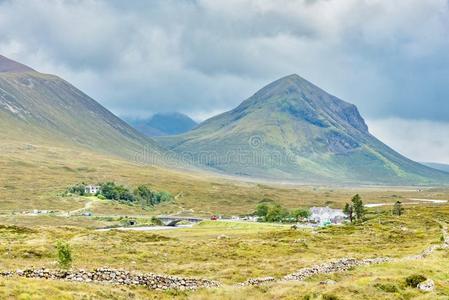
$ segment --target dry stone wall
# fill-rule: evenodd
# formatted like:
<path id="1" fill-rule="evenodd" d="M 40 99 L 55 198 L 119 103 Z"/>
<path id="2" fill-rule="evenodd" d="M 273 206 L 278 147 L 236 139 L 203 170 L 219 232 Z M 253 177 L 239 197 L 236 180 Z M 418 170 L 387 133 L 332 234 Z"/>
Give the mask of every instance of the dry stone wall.
<path id="1" fill-rule="evenodd" d="M 221 286 L 218 282 L 205 279 L 184 278 L 165 275 L 159 275 L 151 273 L 136 273 L 127 271 L 108 268 L 100 268 L 92 271 L 80 270 L 70 270 L 66 271 L 41 268 L 42 269 L 31 269 L 19 270 L 11 272 L 1 272 L 0 276 L 6 277 L 17 276 L 21 277 L 60 280 L 91 283 L 102 283 L 122 285 L 128 285 L 145 286 L 150 289 L 163 290 L 171 289 L 184 290 L 195 290 L 201 288 L 209 288 Z"/>

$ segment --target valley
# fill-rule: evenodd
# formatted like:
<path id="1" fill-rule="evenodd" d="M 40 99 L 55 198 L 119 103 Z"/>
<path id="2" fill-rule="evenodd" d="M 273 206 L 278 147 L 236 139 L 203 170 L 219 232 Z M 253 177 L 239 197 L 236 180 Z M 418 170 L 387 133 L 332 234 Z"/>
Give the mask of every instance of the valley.
<path id="1" fill-rule="evenodd" d="M 420 165 L 393 151 L 370 134 L 356 107 L 332 96 L 296 75 L 287 76 L 268 85 L 235 109 L 206 121 L 187 133 L 153 139 L 135 130 L 98 103 L 59 77 L 46 75 L 0 56 L 0 271 L 0 299 L 274 299 L 444 299 L 449 293 L 447 234 L 449 188 L 446 181 L 449 174 Z M 244 163 L 231 157 L 223 167 L 207 160 L 192 164 L 191 158 L 201 158 L 202 153 L 216 153 L 217 163 L 234 149 L 255 151 L 274 150 L 293 159 L 278 165 Z M 301 215 L 313 207 L 328 207 L 346 213 L 337 224 L 314 223 L 311 227 Z M 104 183 L 112 183 L 109 198 L 97 191 L 90 194 L 68 192 L 69 188 L 82 184 L 102 188 Z M 433 290 L 425 291 L 409 284 L 410 278 L 430 278 L 434 284 Z M 152 191 L 165 192 L 173 196 L 167 201 L 153 201 Z M 357 193 L 363 201 L 359 207 L 353 200 Z M 183 154 L 192 154 L 186 159 L 181 159 Z"/>
<path id="2" fill-rule="evenodd" d="M 290 297 L 297 294 L 315 296 L 330 294 L 340 296 L 351 295 L 351 299 L 362 299 L 369 295 L 387 299 L 392 295 L 376 287 L 378 283 L 391 283 L 397 286 L 397 295 L 421 295 L 419 291 L 403 286 L 404 277 L 419 272 L 432 278 L 438 286 L 438 293 L 445 293 L 449 288 L 443 274 L 445 251 L 438 251 L 419 261 L 398 261 L 356 267 L 342 273 L 315 275 L 298 284 L 294 282 L 270 282 L 262 286 L 235 287 L 251 278 L 269 277 L 281 278 L 300 269 L 344 258 L 366 259 L 380 257 L 399 258 L 418 254 L 430 246 L 440 244 L 441 229 L 436 221 L 447 221 L 449 217 L 449 206 L 445 203 L 424 202 L 405 205 L 405 214 L 400 217 L 391 216 L 391 206 L 368 208 L 367 221 L 362 224 L 292 230 L 289 225 L 262 223 L 205 221 L 192 227 L 158 231 L 120 230 L 96 231 L 97 228 L 120 225 L 127 217 L 138 216 L 136 227 L 151 223 L 151 217 L 166 214 L 191 215 L 207 218 L 216 214 L 231 216 L 250 214 L 261 200 L 268 198 L 287 207 L 329 206 L 340 209 L 355 193 L 360 193 L 367 204 L 414 202 L 406 199 L 449 199 L 449 188 L 304 186 L 247 182 L 223 178 L 209 173 L 176 171 L 158 167 L 143 166 L 86 151 L 77 152 L 77 160 L 70 159 L 73 150 L 57 148 L 58 160 L 54 159 L 55 148 L 42 145 L 34 145 L 32 151 L 18 143 L 13 155 L 2 156 L 0 161 L 3 172 L 0 178 L 2 199 L 0 208 L 1 254 L 0 271 L 23 269 L 32 267 L 55 269 L 54 245 L 59 240 L 67 241 L 72 247 L 74 261 L 72 268 L 90 270 L 101 267 L 214 280 L 223 283 L 223 287 L 194 291 L 156 291 L 143 287 L 123 287 L 105 284 L 68 282 L 53 280 L 18 278 L 0 278 L 2 297 L 68 298 L 105 297 L 113 299 L 144 298 L 217 299 Z M 92 182 L 115 181 L 131 187 L 144 182 L 155 188 L 166 190 L 177 196 L 175 201 L 146 210 L 138 206 L 80 197 L 61 197 L 66 187 L 81 181 Z M 93 216 L 54 215 L 23 216 L 15 213 L 25 210 L 81 211 L 87 207 Z M 27 158 L 25 163 L 18 163 L 15 155 Z M 321 285 L 324 280 L 333 280 L 337 284 Z M 83 169 L 84 161 L 89 161 L 89 169 Z"/>

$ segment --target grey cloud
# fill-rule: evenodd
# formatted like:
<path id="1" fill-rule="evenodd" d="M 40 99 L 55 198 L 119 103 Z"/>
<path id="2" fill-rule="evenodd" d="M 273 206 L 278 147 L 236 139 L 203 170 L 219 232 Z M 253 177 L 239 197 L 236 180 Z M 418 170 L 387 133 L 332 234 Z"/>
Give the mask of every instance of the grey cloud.
<path id="1" fill-rule="evenodd" d="M 422 162 L 430 162 L 449 163 L 449 140 L 445 139 L 449 130 L 449 123 L 436 122 L 421 120 L 409 120 L 397 118 L 390 118 L 379 120 L 368 120 L 370 131 L 384 142 L 400 153 L 414 160 Z"/>
<path id="2" fill-rule="evenodd" d="M 73 83 L 115 112 L 124 115 L 145 115 L 160 111 L 180 111 L 203 116 L 209 113 L 232 108 L 265 84 L 287 74 L 298 73 L 339 97 L 358 105 L 365 116 L 372 118 L 390 117 L 435 119 L 449 121 L 449 13 L 447 0 L 413 0 L 400 2 L 383 0 L 302 0 L 294 1 L 288 0 L 256 1 L 252 0 L 132 1 L 78 0 L 74 1 L 52 0 L 36 1 L 0 1 L 0 52 L 43 71 L 60 75 Z"/>

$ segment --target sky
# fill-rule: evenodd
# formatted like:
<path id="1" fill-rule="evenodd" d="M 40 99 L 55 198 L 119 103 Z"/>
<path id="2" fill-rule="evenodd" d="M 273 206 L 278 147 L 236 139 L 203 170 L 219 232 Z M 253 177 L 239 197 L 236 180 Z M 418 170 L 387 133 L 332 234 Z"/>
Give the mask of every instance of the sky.
<path id="1" fill-rule="evenodd" d="M 24 63 L 42 72 L 56 74 L 69 81 L 118 115 L 130 117 L 146 117 L 157 112 L 179 111 L 201 120 L 234 107 L 268 83 L 286 75 L 295 73 L 311 81 L 335 96 L 357 105 L 374 134 L 398 151 L 416 160 L 449 163 L 449 0 L 257 0 L 135 0 L 131 1 L 111 0 L 0 0 L 0 54 Z"/>

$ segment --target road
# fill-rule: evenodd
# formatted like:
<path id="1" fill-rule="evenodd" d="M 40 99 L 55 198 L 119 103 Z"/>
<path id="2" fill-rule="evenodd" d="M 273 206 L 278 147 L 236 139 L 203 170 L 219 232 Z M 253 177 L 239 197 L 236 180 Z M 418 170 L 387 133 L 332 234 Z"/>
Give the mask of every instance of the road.
<path id="1" fill-rule="evenodd" d="M 410 198 L 406 200 L 415 201 L 413 202 L 402 202 L 403 205 L 416 205 L 424 203 L 422 202 L 436 204 L 441 204 L 448 203 L 449 201 L 449 200 L 442 200 L 426 199 Z M 387 206 L 392 206 L 396 203 L 372 203 L 368 204 L 365 204 L 365 207 L 370 208 L 380 207 Z"/>

